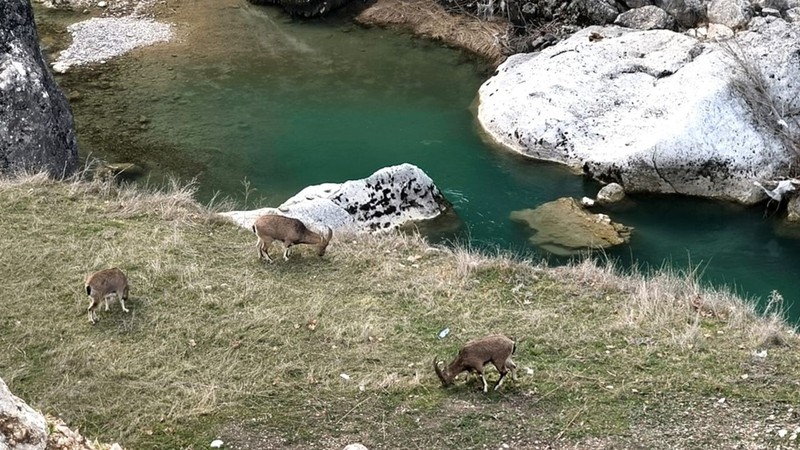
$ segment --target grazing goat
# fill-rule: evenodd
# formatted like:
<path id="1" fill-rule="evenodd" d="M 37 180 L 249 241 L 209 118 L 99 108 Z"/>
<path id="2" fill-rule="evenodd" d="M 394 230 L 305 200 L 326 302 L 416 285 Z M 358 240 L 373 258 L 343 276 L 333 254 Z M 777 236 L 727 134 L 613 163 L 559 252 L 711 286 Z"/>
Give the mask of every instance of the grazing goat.
<path id="1" fill-rule="evenodd" d="M 266 258 L 269 262 L 273 262 L 268 252 L 270 246 L 275 240 L 283 242 L 285 249 L 283 256 L 284 260 L 288 260 L 290 247 L 297 244 L 308 244 L 316 246 L 318 256 L 323 256 L 334 232 L 329 228 L 326 236 L 310 231 L 300 220 L 279 215 L 265 215 L 258 218 L 253 225 L 252 230 L 258 236 L 257 245 L 259 259 Z"/>
<path id="2" fill-rule="evenodd" d="M 484 373 L 484 367 L 489 361 L 495 366 L 501 376 L 492 389 L 497 390 L 501 385 L 506 375 L 511 372 L 512 378 L 516 379 L 516 364 L 512 361 L 511 356 L 516 350 L 516 343 L 511 339 L 503 335 L 492 335 L 469 342 L 459 351 L 457 358 L 442 370 L 440 362 L 434 359 L 434 370 L 444 386 L 452 384 L 457 375 L 464 371 L 475 372 L 479 374 L 483 384 L 483 392 L 487 392 L 488 388 Z"/>
<path id="3" fill-rule="evenodd" d="M 94 325 L 98 319 L 95 310 L 99 305 L 101 301 L 105 301 L 105 311 L 109 311 L 109 296 L 115 296 L 118 298 L 123 311 L 127 313 L 129 311 L 125 306 L 125 300 L 127 300 L 129 292 L 129 288 L 126 275 L 119 268 L 111 268 L 98 271 L 88 275 L 85 281 L 85 287 L 87 295 L 91 298 L 91 302 L 88 308 L 89 320 Z"/>

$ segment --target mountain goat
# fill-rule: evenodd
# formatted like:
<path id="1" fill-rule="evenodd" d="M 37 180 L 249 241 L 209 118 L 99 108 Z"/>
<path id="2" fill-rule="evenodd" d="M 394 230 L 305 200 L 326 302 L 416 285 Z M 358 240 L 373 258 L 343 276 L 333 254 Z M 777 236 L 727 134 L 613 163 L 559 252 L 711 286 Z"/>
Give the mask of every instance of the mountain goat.
<path id="1" fill-rule="evenodd" d="M 469 342 L 461 348 L 455 360 L 443 369 L 439 366 L 441 362 L 434 358 L 434 369 L 444 387 L 452 384 L 457 375 L 465 371 L 478 373 L 483 383 L 483 392 L 488 392 L 488 386 L 484 374 L 484 365 L 490 362 L 495 366 L 501 376 L 492 389 L 497 390 L 501 385 L 506 375 L 511 371 L 512 377 L 516 379 L 515 371 L 517 367 L 510 357 L 516 351 L 516 343 L 511 339 L 503 335 L 491 335 L 480 339 Z"/>
<path id="2" fill-rule="evenodd" d="M 324 235 L 310 231 L 300 220 L 280 215 L 269 214 L 260 217 L 253 223 L 252 230 L 257 236 L 257 247 L 260 259 L 265 258 L 272 263 L 268 251 L 273 241 L 283 242 L 285 249 L 283 256 L 284 260 L 288 260 L 289 250 L 293 245 L 302 244 L 315 245 L 318 256 L 323 256 L 332 237 L 333 231 L 328 227 L 328 234 Z"/>
<path id="3" fill-rule="evenodd" d="M 125 306 L 125 300 L 127 300 L 129 292 L 129 287 L 126 275 L 117 267 L 98 271 L 90 274 L 86 277 L 85 284 L 86 293 L 90 297 L 91 302 L 88 308 L 89 320 L 93 325 L 98 320 L 95 310 L 103 300 L 105 304 L 105 311 L 109 311 L 109 297 L 114 296 L 118 298 L 123 311 L 127 313 L 129 311 Z"/>

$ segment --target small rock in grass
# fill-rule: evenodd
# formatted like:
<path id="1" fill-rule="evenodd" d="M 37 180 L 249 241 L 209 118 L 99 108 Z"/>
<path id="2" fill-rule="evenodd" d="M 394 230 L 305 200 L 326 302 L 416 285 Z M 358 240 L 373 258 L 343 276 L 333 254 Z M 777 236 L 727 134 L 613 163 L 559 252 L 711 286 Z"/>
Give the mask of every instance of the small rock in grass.
<path id="1" fill-rule="evenodd" d="M 224 443 L 222 440 L 217 439 L 213 441 L 210 443 L 211 448 L 220 448 L 222 447 Z"/>

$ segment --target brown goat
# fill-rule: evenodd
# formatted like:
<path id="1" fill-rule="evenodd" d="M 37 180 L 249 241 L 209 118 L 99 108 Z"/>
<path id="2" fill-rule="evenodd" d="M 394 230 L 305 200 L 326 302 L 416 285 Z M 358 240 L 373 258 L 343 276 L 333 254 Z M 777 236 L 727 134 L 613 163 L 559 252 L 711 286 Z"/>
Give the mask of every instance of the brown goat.
<path id="1" fill-rule="evenodd" d="M 490 362 L 495 366 L 501 376 L 492 389 L 497 390 L 501 385 L 506 375 L 511 372 L 512 378 L 516 379 L 516 364 L 512 361 L 511 356 L 516 350 L 516 345 L 513 340 L 503 335 L 492 335 L 469 342 L 461 348 L 456 359 L 451 362 L 444 370 L 440 367 L 440 361 L 434 360 L 434 370 L 444 386 L 452 384 L 457 375 L 464 371 L 475 372 L 480 375 L 483 385 L 483 392 L 488 392 L 488 386 L 484 374 L 484 365 Z"/>
<path id="2" fill-rule="evenodd" d="M 288 260 L 290 247 L 297 244 L 308 244 L 316 246 L 318 256 L 323 256 L 334 232 L 329 228 L 326 236 L 310 231 L 300 220 L 280 215 L 265 215 L 258 218 L 252 226 L 252 230 L 258 236 L 257 245 L 259 259 L 266 258 L 269 262 L 273 262 L 268 253 L 269 248 L 274 241 L 284 242 L 285 250 L 283 256 L 284 260 Z"/>
<path id="3" fill-rule="evenodd" d="M 123 311 L 127 313 L 129 311 L 125 306 L 125 300 L 127 300 L 129 292 L 129 287 L 126 275 L 117 267 L 98 271 L 90 274 L 86 277 L 85 284 L 86 293 L 90 296 L 91 302 L 88 308 L 89 320 L 93 325 L 98 320 L 95 310 L 99 305 L 101 301 L 105 301 L 105 311 L 109 311 L 109 296 L 115 296 L 118 298 Z"/>

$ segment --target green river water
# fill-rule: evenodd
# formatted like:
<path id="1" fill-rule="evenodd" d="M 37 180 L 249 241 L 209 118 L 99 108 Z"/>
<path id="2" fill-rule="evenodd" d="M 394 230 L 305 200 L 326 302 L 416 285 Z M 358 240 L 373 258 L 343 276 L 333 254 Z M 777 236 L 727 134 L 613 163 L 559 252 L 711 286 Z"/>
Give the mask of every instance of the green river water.
<path id="1" fill-rule="evenodd" d="M 567 196 L 594 196 L 601 187 L 556 165 L 532 161 L 488 145 L 481 137 L 471 107 L 478 89 L 489 74 L 458 52 L 390 31 L 361 29 L 341 20 L 293 22 L 276 9 L 241 4 L 234 7 L 208 2 L 206 14 L 214 22 L 182 33 L 178 40 L 195 42 L 189 49 L 164 44 L 105 64 L 102 70 L 79 70 L 58 80 L 72 96 L 82 155 L 142 164 L 156 180 L 168 173 L 198 180 L 200 201 L 208 201 L 216 193 L 237 198 L 243 207 L 275 206 L 307 185 L 366 177 L 381 167 L 407 162 L 424 169 L 453 204 L 463 224 L 458 231 L 434 233 L 432 239 L 467 241 L 476 246 L 502 249 L 559 263 L 565 260 L 540 254 L 527 240 L 530 233 L 522 225 L 510 222 L 508 213 Z M 800 269 L 800 241 L 785 236 L 773 214 L 765 214 L 765 206 L 749 208 L 705 200 L 664 196 L 634 196 L 627 206 L 607 211 L 614 220 L 636 228 L 630 244 L 607 253 L 625 266 L 696 268 L 707 282 L 729 286 L 741 294 L 764 301 L 773 289 L 783 294 L 792 321 L 800 319 L 797 280 Z M 81 17 L 37 10 L 42 40 L 51 51 L 57 50 L 58 29 Z M 245 179 L 251 189 L 245 203 Z"/>

